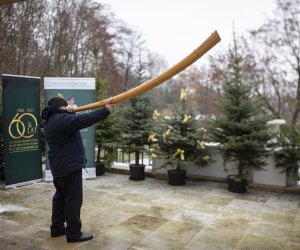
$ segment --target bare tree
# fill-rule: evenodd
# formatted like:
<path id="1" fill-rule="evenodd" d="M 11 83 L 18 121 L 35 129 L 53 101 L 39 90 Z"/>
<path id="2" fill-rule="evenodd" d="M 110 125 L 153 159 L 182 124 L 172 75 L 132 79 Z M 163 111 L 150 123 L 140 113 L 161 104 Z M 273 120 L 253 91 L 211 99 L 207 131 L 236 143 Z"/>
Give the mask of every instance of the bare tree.
<path id="1" fill-rule="evenodd" d="M 59 0 L 48 1 L 48 11 L 46 14 L 45 29 L 45 50 L 48 61 L 48 67 L 45 72 L 46 75 L 72 76 L 76 75 L 78 68 L 77 62 L 79 57 L 78 48 L 79 41 L 78 40 L 78 33 L 80 33 L 81 19 L 77 20 L 78 1 L 72 0 L 67 1 Z M 85 35 L 83 31 L 80 35 L 82 40 Z"/>
<path id="2" fill-rule="evenodd" d="M 135 68 L 138 64 L 140 53 L 140 49 L 144 47 L 144 42 L 141 35 L 138 31 L 126 26 L 126 24 L 120 21 L 116 27 L 117 31 L 116 41 L 115 46 L 116 52 L 118 56 L 119 66 L 120 71 L 122 75 L 123 80 L 122 81 L 123 87 L 123 91 L 130 89 L 133 85 L 135 81 L 135 76 L 134 72 Z"/>
<path id="3" fill-rule="evenodd" d="M 269 109 L 276 117 L 280 117 L 286 119 L 290 125 L 294 125 L 299 122 L 300 110 L 300 0 L 277 0 L 277 7 L 273 17 L 271 18 L 257 30 L 252 32 L 253 37 L 259 47 L 256 51 L 257 60 L 256 82 L 257 86 L 256 91 Z M 263 50 L 261 50 L 261 45 L 263 45 Z"/>
<path id="4" fill-rule="evenodd" d="M 47 55 L 49 68 L 45 70 L 45 74 L 50 75 L 79 76 L 93 76 L 106 80 L 108 85 L 108 92 L 114 93 L 116 91 L 120 90 L 121 78 L 120 74 L 118 56 L 115 46 L 117 39 L 115 33 L 115 23 L 114 16 L 99 3 L 92 0 L 68 0 L 66 1 L 57 0 L 50 2 L 49 0 L 48 25 L 45 29 L 46 44 L 45 49 Z"/>
<path id="5" fill-rule="evenodd" d="M 78 76 L 91 76 L 96 75 L 107 81 L 109 94 L 115 94 L 130 88 L 136 79 L 134 72 L 138 70 L 138 61 L 141 57 L 146 69 L 154 65 L 150 62 L 149 52 L 146 48 L 141 35 L 116 19 L 113 14 L 98 1 L 94 0 L 28 0 L 17 4 L 0 6 L 0 54 L 1 58 L 0 67 L 0 73 L 7 73 L 44 76 L 67 76 L 71 77 Z M 150 77 L 150 70 L 146 70 L 148 74 Z"/>
<path id="6" fill-rule="evenodd" d="M 109 83 L 108 89 L 111 94 L 115 94 L 121 92 L 121 85 L 122 79 L 121 74 L 118 67 L 119 62 L 118 61 L 115 45 L 116 41 L 115 26 L 117 23 L 114 18 L 113 14 L 107 15 L 103 14 L 104 10 L 102 5 L 95 5 L 94 10 L 94 16 L 89 19 L 88 26 L 90 34 L 90 38 L 88 44 L 88 48 L 93 57 L 94 61 L 94 74 L 96 74 L 98 78 L 105 79 L 105 81 Z"/>
<path id="7" fill-rule="evenodd" d="M 0 5 L 0 54 L 1 58 L 0 69 L 0 73 L 10 73 L 24 75 L 36 74 L 37 70 L 40 68 L 42 56 L 39 44 L 41 37 L 40 27 L 41 21 L 44 11 L 44 2 L 40 0 L 35 1 L 26 1 L 13 5 Z"/>

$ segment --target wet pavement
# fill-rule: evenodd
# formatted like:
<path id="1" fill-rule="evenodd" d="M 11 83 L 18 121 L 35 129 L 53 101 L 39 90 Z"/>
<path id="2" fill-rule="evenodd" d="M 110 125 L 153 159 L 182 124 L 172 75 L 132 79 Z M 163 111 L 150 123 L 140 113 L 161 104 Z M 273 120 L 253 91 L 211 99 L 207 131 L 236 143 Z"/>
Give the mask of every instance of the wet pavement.
<path id="1" fill-rule="evenodd" d="M 171 186 L 164 180 L 147 177 L 144 181 L 130 181 L 127 175 L 112 173 L 107 173 L 95 179 L 84 181 L 84 200 L 82 211 L 83 232 L 94 234 L 94 240 L 81 243 L 67 243 L 64 236 L 51 239 L 49 230 L 51 211 L 51 200 L 54 190 L 52 183 L 43 182 L 13 189 L 0 190 L 0 249 L 109 249 L 129 249 L 134 250 L 151 249 L 155 250 L 184 249 L 202 249 L 206 250 L 223 249 L 257 249 L 268 250 L 283 249 L 287 250 L 300 249 L 300 194 L 277 193 L 268 191 L 250 190 L 245 194 L 237 194 L 229 192 L 225 183 L 202 181 L 187 181 L 187 185 L 178 187 Z"/>

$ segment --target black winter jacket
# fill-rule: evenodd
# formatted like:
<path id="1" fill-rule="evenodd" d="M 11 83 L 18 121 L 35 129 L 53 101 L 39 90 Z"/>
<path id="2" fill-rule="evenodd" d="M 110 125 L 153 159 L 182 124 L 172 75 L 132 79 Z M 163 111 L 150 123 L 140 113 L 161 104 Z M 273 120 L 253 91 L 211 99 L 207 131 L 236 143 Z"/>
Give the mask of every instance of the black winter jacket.
<path id="1" fill-rule="evenodd" d="M 45 136 L 48 146 L 48 157 L 51 171 L 54 178 L 66 176 L 75 171 L 80 169 L 85 168 L 86 159 L 85 158 L 84 148 L 81 135 L 80 130 L 88 127 L 99 121 L 103 120 L 111 113 L 105 108 L 93 111 L 87 113 L 73 114 L 67 111 L 51 107 L 46 107 L 42 112 L 41 118 L 45 121 L 44 130 Z"/>

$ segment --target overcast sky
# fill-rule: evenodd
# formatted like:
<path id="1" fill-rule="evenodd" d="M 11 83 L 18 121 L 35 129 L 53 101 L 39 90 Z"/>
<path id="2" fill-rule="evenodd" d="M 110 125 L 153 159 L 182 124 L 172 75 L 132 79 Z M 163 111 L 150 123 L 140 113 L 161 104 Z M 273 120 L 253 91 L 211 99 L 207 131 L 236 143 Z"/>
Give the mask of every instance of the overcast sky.
<path id="1" fill-rule="evenodd" d="M 276 4 L 275 0 L 182 0 L 102 0 L 98 0 L 103 4 L 110 5 L 111 12 L 115 13 L 116 17 L 127 23 L 130 27 L 135 28 L 142 33 L 143 37 L 146 41 L 147 48 L 164 56 L 170 65 L 176 64 L 196 48 L 216 29 L 223 40 L 211 50 L 226 49 L 228 44 L 232 39 L 233 21 L 237 35 L 241 35 L 250 29 L 255 29 L 261 26 L 265 22 L 267 17 L 272 17 Z"/>

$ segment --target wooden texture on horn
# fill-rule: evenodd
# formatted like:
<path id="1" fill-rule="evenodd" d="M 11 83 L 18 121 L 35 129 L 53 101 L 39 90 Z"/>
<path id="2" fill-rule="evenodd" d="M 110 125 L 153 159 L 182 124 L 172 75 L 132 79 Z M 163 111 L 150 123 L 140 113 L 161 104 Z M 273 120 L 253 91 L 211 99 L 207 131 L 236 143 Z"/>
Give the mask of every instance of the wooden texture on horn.
<path id="1" fill-rule="evenodd" d="M 74 109 L 72 112 L 75 112 L 87 110 L 103 107 L 110 102 L 114 104 L 121 102 L 136 96 L 145 92 L 159 85 L 169 79 L 183 70 L 192 64 L 213 47 L 221 40 L 219 35 L 217 31 L 215 31 L 197 48 L 190 54 L 182 60 L 177 64 L 152 79 L 147 81 L 140 85 L 134 88 L 113 97 L 108 98 L 101 101 L 82 106 Z"/>
<path id="2" fill-rule="evenodd" d="M 10 4 L 16 2 L 25 1 L 23 0 L 0 0 L 0 5 L 6 4 Z"/>

